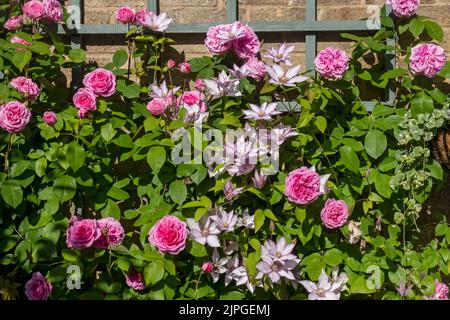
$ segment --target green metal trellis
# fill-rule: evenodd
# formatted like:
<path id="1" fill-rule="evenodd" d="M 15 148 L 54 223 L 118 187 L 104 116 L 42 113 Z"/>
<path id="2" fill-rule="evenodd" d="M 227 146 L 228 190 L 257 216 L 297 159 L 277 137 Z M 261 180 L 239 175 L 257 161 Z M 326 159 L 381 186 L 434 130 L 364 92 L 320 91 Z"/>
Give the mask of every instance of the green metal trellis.
<path id="1" fill-rule="evenodd" d="M 249 24 L 256 32 L 275 33 L 280 32 L 301 33 L 305 33 L 306 61 L 306 68 L 309 70 L 314 70 L 314 59 L 317 53 L 317 34 L 327 32 L 348 32 L 375 31 L 374 27 L 369 27 L 367 21 L 363 20 L 335 21 L 319 21 L 316 19 L 317 7 L 317 0 L 306 0 L 306 12 L 304 21 L 272 22 L 254 22 Z M 72 48 L 81 48 L 82 35 L 115 35 L 126 34 L 128 31 L 128 26 L 120 24 L 85 24 L 81 23 L 81 28 L 72 30 L 59 26 L 58 33 L 62 34 L 66 34 L 70 36 Z M 199 34 L 206 33 L 210 27 L 217 23 L 184 23 L 182 24 L 171 24 L 165 34 Z M 227 0 L 227 14 L 226 18 L 228 23 L 239 20 L 238 5 L 238 0 Z M 393 105 L 395 98 L 395 92 L 390 84 L 386 90 L 383 103 Z M 395 52 L 388 52 L 385 57 L 385 63 L 387 71 L 395 67 Z M 159 0 L 147 0 L 147 8 L 152 11 L 159 13 Z M 72 0 L 71 4 L 80 7 L 83 18 L 84 0 Z M 369 101 L 363 101 L 366 107 L 369 111 L 374 107 L 375 102 Z M 75 69 L 73 72 L 73 79 L 79 79 L 81 70 Z M 395 44 L 395 39 L 388 39 L 387 44 L 390 45 Z M 390 13 L 391 8 L 387 5 L 387 9 Z"/>

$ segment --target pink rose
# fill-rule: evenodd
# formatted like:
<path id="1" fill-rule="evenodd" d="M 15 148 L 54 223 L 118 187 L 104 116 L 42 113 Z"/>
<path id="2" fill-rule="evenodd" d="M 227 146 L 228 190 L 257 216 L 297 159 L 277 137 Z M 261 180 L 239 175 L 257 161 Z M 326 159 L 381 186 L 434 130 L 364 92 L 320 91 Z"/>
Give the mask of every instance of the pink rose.
<path id="1" fill-rule="evenodd" d="M 205 102 L 204 98 L 201 92 L 199 91 L 185 91 L 178 99 L 178 105 L 183 104 L 184 106 L 191 107 L 197 105 L 199 108 L 200 112 L 205 112 L 207 108 Z"/>
<path id="2" fill-rule="evenodd" d="M 116 19 L 121 23 L 126 24 L 134 22 L 135 16 L 135 11 L 129 7 L 128 6 L 124 6 L 119 8 L 116 13 Z"/>
<path id="3" fill-rule="evenodd" d="M 116 77 L 111 71 L 101 68 L 99 68 L 87 74 L 86 74 L 83 80 L 83 83 L 86 87 L 91 89 L 95 95 L 104 97 L 108 97 L 114 94 L 116 90 Z"/>
<path id="4" fill-rule="evenodd" d="M 22 39 L 17 36 L 13 36 L 10 41 L 13 44 L 19 44 L 28 45 L 26 46 L 30 45 L 30 42 L 27 41 Z"/>
<path id="5" fill-rule="evenodd" d="M 205 44 L 210 53 L 217 54 L 223 54 L 228 51 L 229 51 L 233 43 L 229 42 L 225 42 L 221 39 L 218 36 L 220 32 L 228 32 L 232 29 L 230 24 L 225 24 L 227 25 L 221 25 L 210 27 L 207 33 L 206 39 L 205 40 Z"/>
<path id="6" fill-rule="evenodd" d="M 41 91 L 37 84 L 31 79 L 30 79 L 26 77 L 20 76 L 11 80 L 10 84 L 14 88 L 22 95 L 26 98 L 30 100 L 36 100 L 39 95 Z"/>
<path id="7" fill-rule="evenodd" d="M 10 30 L 8 31 L 13 31 L 17 30 L 21 28 L 23 23 L 23 19 L 22 16 L 11 16 L 5 23 L 4 25 L 5 29 Z"/>
<path id="8" fill-rule="evenodd" d="M 35 20 L 39 20 L 43 18 L 45 18 L 46 12 L 45 13 L 45 8 L 42 2 L 40 1 L 35 0 L 31 0 L 31 1 L 26 2 L 23 6 L 22 10 L 24 15 L 30 18 Z"/>
<path id="9" fill-rule="evenodd" d="M 319 52 L 319 53 L 315 59 L 315 68 L 318 73 L 323 77 L 330 80 L 336 80 L 342 78 L 349 67 L 349 59 L 344 51 L 336 48 L 328 47 Z"/>
<path id="10" fill-rule="evenodd" d="M 189 62 L 182 62 L 184 63 L 180 63 L 179 66 L 180 72 L 181 72 L 185 74 L 187 74 L 191 72 L 191 64 L 190 66 Z"/>
<path id="11" fill-rule="evenodd" d="M 286 179 L 285 184 L 285 193 L 289 201 L 299 204 L 308 204 L 313 202 L 319 197 L 320 193 L 320 187 L 321 183 L 319 174 L 314 171 L 309 169 L 306 167 L 302 167 L 289 173 Z"/>
<path id="12" fill-rule="evenodd" d="M 175 255 L 179 253 L 185 249 L 188 232 L 187 228 L 185 223 L 181 221 L 177 218 L 169 215 L 164 217 L 157 222 L 152 228 L 149 233 L 148 238 L 150 243 L 154 246 L 162 253 L 169 253 Z"/>
<path id="13" fill-rule="evenodd" d="M 446 284 L 442 283 L 437 280 L 435 280 L 435 292 L 432 298 L 434 300 L 448 300 L 449 288 Z"/>
<path id="14" fill-rule="evenodd" d="M 207 87 L 205 81 L 201 79 L 199 79 L 195 81 L 195 89 L 199 91 L 204 91 Z"/>
<path id="15" fill-rule="evenodd" d="M 202 267 L 202 271 L 205 273 L 210 273 L 212 272 L 214 268 L 214 264 L 213 263 L 209 261 L 210 262 L 207 262 L 203 263 Z"/>
<path id="16" fill-rule="evenodd" d="M 429 78 L 433 78 L 444 67 L 446 60 L 445 50 L 441 47 L 432 43 L 425 43 L 414 46 L 411 50 L 411 54 L 410 58 L 409 65 L 411 72 L 415 75 L 422 75 Z"/>
<path id="17" fill-rule="evenodd" d="M 80 249 L 87 248 L 91 247 L 96 240 L 101 236 L 101 232 L 99 228 L 96 220 L 92 219 L 84 219 L 73 216 L 70 220 L 68 228 L 66 234 L 66 243 L 68 248 L 75 249 Z"/>
<path id="18" fill-rule="evenodd" d="M 39 272 L 35 272 L 30 280 L 26 282 L 25 287 L 25 294 L 29 300 L 47 300 L 51 294 L 53 287 L 51 283 Z"/>
<path id="19" fill-rule="evenodd" d="M 175 60 L 171 59 L 170 58 L 167 62 L 167 65 L 168 69 L 173 69 L 176 65 L 176 64 Z"/>
<path id="20" fill-rule="evenodd" d="M 62 21 L 63 15 L 63 10 L 61 5 L 59 1 L 57 0 L 43 0 L 43 4 L 45 9 L 46 18 L 51 22 L 58 22 Z"/>
<path id="21" fill-rule="evenodd" d="M 322 221 L 326 227 L 330 229 L 334 229 L 342 227 L 347 222 L 348 216 L 348 206 L 344 201 L 340 200 L 328 199 L 325 203 L 324 207 L 321 211 L 321 217 Z"/>
<path id="22" fill-rule="evenodd" d="M 96 101 L 96 96 L 92 90 L 88 88 L 80 88 L 77 92 L 73 97 L 73 102 L 76 108 L 85 110 L 86 111 L 93 111 L 97 110 Z"/>
<path id="23" fill-rule="evenodd" d="M 419 0 L 391 0 L 392 10 L 394 15 L 399 18 L 405 18 L 413 16 L 417 11 L 419 7 Z"/>
<path id="24" fill-rule="evenodd" d="M 16 101 L 12 101 L 0 107 L 0 127 L 10 133 L 18 133 L 24 130 L 28 124 L 31 119 L 31 113 L 29 109 L 23 104 Z"/>
<path id="25" fill-rule="evenodd" d="M 142 273 L 139 272 L 133 269 L 126 276 L 126 284 L 130 287 L 137 291 L 140 291 L 145 289 L 146 287 Z"/>
<path id="26" fill-rule="evenodd" d="M 79 108 L 78 114 L 77 114 L 80 119 L 87 118 L 89 114 L 90 111 L 87 109 L 82 109 L 84 108 L 80 109 Z"/>
<path id="27" fill-rule="evenodd" d="M 164 113 L 167 107 L 167 102 L 165 99 L 159 98 L 154 98 L 154 99 L 150 101 L 147 105 L 147 109 L 152 115 L 157 116 L 158 116 Z"/>
<path id="28" fill-rule="evenodd" d="M 252 57 L 247 60 L 246 65 L 247 69 L 249 72 L 249 76 L 254 79 L 258 81 L 261 81 L 267 73 L 266 66 L 263 62 L 257 59 L 257 58 Z"/>
<path id="29" fill-rule="evenodd" d="M 244 25 L 238 21 L 234 23 L 240 27 L 244 27 L 245 31 L 245 36 L 237 39 L 233 43 L 233 48 L 237 55 L 241 59 L 248 59 L 254 57 L 258 54 L 260 50 L 261 44 L 258 38 L 253 29 L 249 27 Z"/>
<path id="30" fill-rule="evenodd" d="M 51 126 L 53 126 L 57 121 L 57 117 L 55 113 L 51 111 L 46 111 L 43 115 L 43 119 L 45 123 Z"/>
<path id="31" fill-rule="evenodd" d="M 110 217 L 106 217 L 97 221 L 97 225 L 100 232 L 100 236 L 94 243 L 95 247 L 103 249 L 107 249 L 111 245 L 120 245 L 124 238 L 124 230 L 120 222 Z"/>
<path id="32" fill-rule="evenodd" d="M 135 18 L 135 23 L 139 25 L 144 26 L 146 25 L 146 20 L 150 20 L 154 15 L 155 17 L 155 13 L 152 12 L 147 9 L 144 9 L 136 13 Z"/>

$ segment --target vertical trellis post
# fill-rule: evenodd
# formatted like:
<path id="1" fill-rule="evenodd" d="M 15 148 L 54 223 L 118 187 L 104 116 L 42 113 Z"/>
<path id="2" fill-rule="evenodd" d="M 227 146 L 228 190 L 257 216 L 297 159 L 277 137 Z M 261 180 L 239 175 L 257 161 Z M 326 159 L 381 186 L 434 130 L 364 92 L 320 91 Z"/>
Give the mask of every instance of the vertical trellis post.
<path id="1" fill-rule="evenodd" d="M 237 21 L 239 16 L 238 15 L 238 0 L 227 0 L 227 13 L 226 11 L 227 17 L 227 22 L 230 23 Z"/>
<path id="2" fill-rule="evenodd" d="M 395 49 L 387 52 L 385 56 L 385 70 L 387 71 L 396 68 L 396 53 Z M 395 102 L 396 93 L 394 84 L 392 80 L 390 80 L 388 86 L 388 87 L 385 93 L 385 99 L 389 105 L 393 105 Z M 395 48 L 396 44 L 396 42 L 395 38 L 388 38 L 386 42 L 387 45 L 392 46 Z M 386 4 L 386 15 L 389 16 L 392 12 L 392 7 L 390 4 Z"/>
<path id="3" fill-rule="evenodd" d="M 317 51 L 317 36 L 315 32 L 306 32 L 305 37 L 305 51 L 306 69 L 311 71 L 311 74 L 314 75 L 315 74 L 314 67 L 314 61 Z M 306 0 L 306 11 L 305 16 L 306 22 L 315 22 L 317 18 L 316 11 L 317 13 L 317 7 L 316 0 Z"/>
<path id="4" fill-rule="evenodd" d="M 80 87 L 81 83 L 82 75 L 83 71 L 81 66 L 76 66 L 72 68 L 72 79 L 71 86 L 74 91 L 75 91 Z M 76 32 L 74 32 L 70 34 L 71 49 L 80 49 L 82 40 L 81 35 Z M 82 0 L 71 0 L 71 4 L 80 8 L 80 14 L 81 24 L 83 24 L 84 16 L 84 1 Z"/>
<path id="5" fill-rule="evenodd" d="M 156 13 L 157 14 L 159 14 L 160 10 L 160 7 L 159 0 L 147 0 L 147 9 Z"/>

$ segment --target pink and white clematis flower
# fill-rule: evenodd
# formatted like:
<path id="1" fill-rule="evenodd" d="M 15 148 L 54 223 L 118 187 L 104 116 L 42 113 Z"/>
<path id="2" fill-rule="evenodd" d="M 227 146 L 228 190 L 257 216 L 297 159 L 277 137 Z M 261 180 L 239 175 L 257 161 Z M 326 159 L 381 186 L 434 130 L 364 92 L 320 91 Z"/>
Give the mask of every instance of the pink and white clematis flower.
<path id="1" fill-rule="evenodd" d="M 244 119 L 263 120 L 271 120 L 273 116 L 280 114 L 282 112 L 276 111 L 277 103 L 269 103 L 265 102 L 260 106 L 258 106 L 254 104 L 250 104 L 251 109 L 242 111 L 245 115 Z"/>
<path id="2" fill-rule="evenodd" d="M 220 244 L 218 236 L 221 232 L 217 227 L 217 225 L 209 216 L 205 215 L 196 223 L 195 219 L 191 218 L 186 219 L 187 224 L 190 230 L 190 234 L 192 239 L 203 245 L 207 244 L 211 247 L 220 247 Z"/>
<path id="3" fill-rule="evenodd" d="M 349 280 L 345 273 L 338 274 L 338 269 L 334 269 L 331 280 L 327 275 L 323 269 L 322 270 L 317 283 L 310 281 L 305 280 L 300 282 L 305 288 L 309 292 L 308 299 L 311 300 L 339 300 L 341 292 L 346 289 L 345 283 Z"/>
<path id="4" fill-rule="evenodd" d="M 293 67 L 286 71 L 279 65 L 273 65 L 271 66 L 266 66 L 267 71 L 270 77 L 270 83 L 278 85 L 281 85 L 289 87 L 295 87 L 297 83 L 303 82 L 309 79 L 309 78 L 305 76 L 299 75 L 299 73 L 301 66 L 299 65 Z"/>
<path id="5" fill-rule="evenodd" d="M 156 32 L 164 32 L 169 26 L 173 19 L 168 17 L 166 12 L 161 13 L 163 14 L 157 15 L 151 15 L 149 14 L 145 16 L 145 20 L 143 24 L 143 26 Z"/>
<path id="6" fill-rule="evenodd" d="M 293 46 L 286 47 L 286 43 L 282 43 L 278 48 L 271 48 L 268 52 L 264 57 L 272 59 L 273 62 L 277 64 L 284 63 L 288 66 L 292 66 L 292 62 L 290 60 L 290 53 L 292 53 L 295 48 L 294 44 Z"/>

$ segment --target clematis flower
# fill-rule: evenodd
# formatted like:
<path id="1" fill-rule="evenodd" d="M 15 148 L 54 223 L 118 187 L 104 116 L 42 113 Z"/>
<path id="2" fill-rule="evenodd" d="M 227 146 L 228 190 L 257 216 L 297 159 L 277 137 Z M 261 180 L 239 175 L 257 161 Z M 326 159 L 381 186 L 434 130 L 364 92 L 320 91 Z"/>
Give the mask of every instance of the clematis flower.
<path id="1" fill-rule="evenodd" d="M 298 264 L 300 260 L 296 255 L 292 254 L 292 252 L 296 244 L 294 243 L 287 244 L 286 239 L 282 236 L 276 243 L 271 240 L 267 240 L 261 248 L 261 259 L 265 258 L 270 259 L 276 262 L 280 262 L 282 264 L 286 263 L 286 262 Z"/>
<path id="2" fill-rule="evenodd" d="M 207 244 L 211 247 L 220 247 L 220 243 L 218 238 L 218 234 L 220 234 L 220 230 L 217 227 L 217 225 L 209 216 L 205 215 L 197 222 L 191 218 L 186 219 L 187 224 L 190 230 L 190 234 L 192 239 L 202 244 Z"/>
<path id="3" fill-rule="evenodd" d="M 295 87 L 297 82 L 298 83 L 308 80 L 308 77 L 299 75 L 299 73 L 301 66 L 299 65 L 293 67 L 286 71 L 282 67 L 278 65 L 273 65 L 271 66 L 266 66 L 266 69 L 270 77 L 270 83 L 278 85 L 282 85 L 290 87 Z"/>
<path id="4" fill-rule="evenodd" d="M 311 300 L 339 300 L 341 292 L 346 289 L 345 284 L 348 280 L 347 274 L 343 273 L 339 275 L 337 269 L 334 269 L 332 279 L 329 278 L 323 269 L 322 270 L 317 283 L 310 281 L 305 280 L 300 282 L 305 288 L 309 292 L 308 299 Z"/>
<path id="5" fill-rule="evenodd" d="M 237 222 L 237 216 L 232 212 L 234 211 L 227 212 L 222 208 L 218 207 L 220 208 L 216 208 L 216 214 L 210 217 L 212 221 L 216 223 L 218 229 L 223 232 L 227 233 L 229 232 L 233 232 Z"/>
<path id="6" fill-rule="evenodd" d="M 155 84 L 153 84 L 150 86 L 153 92 L 149 93 L 149 96 L 155 99 L 156 98 L 162 99 L 166 101 L 167 105 L 172 105 L 175 101 L 175 96 L 178 91 L 179 91 L 180 87 L 175 87 L 169 90 L 167 87 L 166 81 L 163 81 L 159 86 Z"/>
<path id="7" fill-rule="evenodd" d="M 411 283 L 406 283 L 402 281 L 401 281 L 399 285 L 400 286 L 396 288 L 397 291 L 400 296 L 405 297 L 409 295 L 413 286 L 413 284 Z"/>
<path id="8" fill-rule="evenodd" d="M 234 64 L 232 69 L 229 70 L 231 75 L 235 78 L 237 79 L 241 79 L 245 78 L 251 74 L 251 72 L 248 68 L 247 64 L 244 64 L 240 67 L 235 64 Z"/>
<path id="9" fill-rule="evenodd" d="M 219 97 L 223 96 L 234 97 L 242 96 L 242 94 L 239 90 L 239 79 L 231 79 L 231 75 L 227 75 L 225 71 L 222 71 L 216 79 L 204 79 L 205 83 L 208 89 L 209 94 L 215 97 Z"/>
<path id="10" fill-rule="evenodd" d="M 283 278 L 290 280 L 295 280 L 295 277 L 292 271 L 297 265 L 295 262 L 289 261 L 284 263 L 276 261 L 269 256 L 264 256 L 260 262 L 255 266 L 259 272 L 256 277 L 256 279 L 261 279 L 264 275 L 268 275 L 269 278 L 272 283 L 278 283 Z"/>
<path id="11" fill-rule="evenodd" d="M 167 17 L 167 13 L 163 12 L 162 14 L 158 15 L 152 15 L 150 14 L 145 16 L 145 20 L 143 24 L 143 26 L 156 32 L 164 32 L 169 26 L 173 19 Z"/>
<path id="12" fill-rule="evenodd" d="M 226 273 L 227 271 L 226 265 L 227 265 L 229 259 L 227 257 L 223 258 L 221 258 L 216 248 L 214 248 L 212 257 L 213 269 L 211 273 L 210 273 L 213 280 L 213 284 L 217 282 L 220 276 L 220 274 Z"/>
<path id="13" fill-rule="evenodd" d="M 266 183 L 267 179 L 267 175 L 265 175 L 261 172 L 259 172 L 255 170 L 254 177 L 251 177 L 252 183 L 253 181 L 253 186 L 257 189 L 262 189 Z"/>
<path id="14" fill-rule="evenodd" d="M 275 143 L 280 146 L 289 138 L 292 137 L 297 136 L 300 134 L 295 131 L 296 129 L 289 126 L 282 125 L 278 125 L 278 126 L 272 129 L 271 141 Z"/>
<path id="15" fill-rule="evenodd" d="M 258 106 L 254 104 L 250 104 L 251 109 L 242 111 L 246 115 L 243 119 L 264 120 L 271 120 L 273 116 L 280 114 L 282 112 L 276 111 L 277 103 L 269 103 L 265 102 L 260 106 Z"/>
<path id="16" fill-rule="evenodd" d="M 244 227 L 248 229 L 254 229 L 255 225 L 254 224 L 254 215 L 250 215 L 248 211 L 248 209 L 247 209 L 243 212 L 243 216 L 238 218 L 238 221 L 236 225 L 238 227 Z"/>
<path id="17" fill-rule="evenodd" d="M 235 188 L 230 180 L 229 180 L 225 183 L 224 190 L 223 189 L 225 197 L 228 201 L 230 201 L 234 199 L 240 195 L 244 189 L 243 187 L 237 188 Z"/>
<path id="18" fill-rule="evenodd" d="M 264 57 L 272 59 L 273 62 L 277 64 L 283 63 L 287 65 L 288 66 L 292 66 L 292 62 L 290 60 L 290 53 L 294 51 L 295 46 L 294 45 L 287 47 L 286 48 L 286 43 L 282 43 L 278 48 L 271 48 L 268 52 L 268 54 L 264 55 Z"/>

